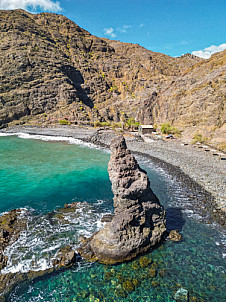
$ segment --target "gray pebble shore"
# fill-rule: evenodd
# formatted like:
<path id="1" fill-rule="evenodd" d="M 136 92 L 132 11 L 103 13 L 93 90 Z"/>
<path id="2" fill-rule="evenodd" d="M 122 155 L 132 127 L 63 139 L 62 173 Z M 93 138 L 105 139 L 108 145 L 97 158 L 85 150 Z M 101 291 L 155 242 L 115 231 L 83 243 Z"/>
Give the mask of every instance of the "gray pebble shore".
<path id="1" fill-rule="evenodd" d="M 125 137 L 127 142 L 128 147 L 131 151 L 145 154 L 159 159 L 176 167 L 179 167 L 181 171 L 187 175 L 204 188 L 208 192 L 214 196 L 217 209 L 225 213 L 226 211 L 226 181 L 225 176 L 226 172 L 226 160 L 220 156 L 216 156 L 213 150 L 205 151 L 205 148 L 199 148 L 192 145 L 183 144 L 183 142 L 177 139 L 167 140 L 156 139 L 153 137 L 141 137 L 136 134 L 138 133 L 125 133 Z M 78 127 L 51 127 L 47 128 L 37 127 L 27 127 L 23 126 L 1 130 L 1 132 L 14 133 L 20 132 L 38 135 L 65 136 L 83 140 L 99 145 L 109 146 L 111 139 L 117 134 L 113 131 L 109 130 L 97 130 L 92 128 Z"/>
<path id="2" fill-rule="evenodd" d="M 224 212 L 226 212 L 226 160 L 224 160 L 219 156 L 214 156 L 212 152 L 205 151 L 205 148 L 199 148 L 195 146 L 182 143 L 181 141 L 176 139 L 168 140 L 154 139 L 150 137 L 141 137 L 131 134 L 129 135 L 125 135 L 128 147 L 131 151 L 146 154 L 159 159 L 176 167 L 180 168 L 181 171 L 191 177 L 196 182 L 202 186 L 205 190 L 213 195 L 218 208 Z M 98 135 L 99 141 L 104 144 L 109 145 L 113 134 L 110 135 L 100 131 Z"/>

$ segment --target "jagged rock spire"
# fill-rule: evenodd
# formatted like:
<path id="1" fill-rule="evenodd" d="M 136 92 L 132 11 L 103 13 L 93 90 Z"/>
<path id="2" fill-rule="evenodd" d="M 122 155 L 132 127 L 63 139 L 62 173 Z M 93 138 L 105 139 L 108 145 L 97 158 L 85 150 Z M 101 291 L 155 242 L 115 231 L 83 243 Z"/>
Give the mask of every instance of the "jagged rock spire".
<path id="1" fill-rule="evenodd" d="M 83 257 L 97 260 L 101 262 L 111 264 L 128 260 L 156 245 L 159 244 L 165 231 L 165 212 L 154 193 L 151 190 L 149 180 L 145 171 L 140 168 L 135 158 L 127 148 L 125 140 L 123 136 L 117 136 L 112 140 L 111 147 L 111 156 L 108 167 L 109 176 L 112 183 L 112 190 L 114 194 L 114 215 L 111 221 L 106 223 L 104 227 L 90 238 L 83 240 L 81 247 L 79 251 Z"/>

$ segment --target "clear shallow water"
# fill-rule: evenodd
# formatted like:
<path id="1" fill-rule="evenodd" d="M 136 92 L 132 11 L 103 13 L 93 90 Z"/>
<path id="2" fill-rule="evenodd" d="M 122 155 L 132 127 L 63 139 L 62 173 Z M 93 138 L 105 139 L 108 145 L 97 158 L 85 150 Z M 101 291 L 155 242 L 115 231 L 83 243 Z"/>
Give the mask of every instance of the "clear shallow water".
<path id="1" fill-rule="evenodd" d="M 109 154 L 102 151 L 68 143 L 45 142 L 40 140 L 21 139 L 13 135 L 8 137 L 0 137 L 0 157 L 1 161 L 0 174 L 1 185 L 0 188 L 0 196 L 1 200 L 0 207 L 0 212 L 7 211 L 16 207 L 29 207 L 33 209 L 38 213 L 45 213 L 63 205 L 75 201 L 82 201 L 95 202 L 100 198 L 110 201 L 112 197 L 106 166 L 109 159 Z"/>
<path id="2" fill-rule="evenodd" d="M 181 243 L 165 242 L 163 246 L 150 253 L 131 262 L 114 266 L 105 266 L 97 263 L 91 264 L 82 261 L 72 268 L 40 279 L 29 284 L 24 284 L 16 288 L 10 296 L 8 301 L 174 301 L 173 297 L 175 292 L 180 288 L 186 288 L 190 293 L 190 301 L 224 301 L 226 297 L 224 292 L 225 280 L 225 261 L 223 257 L 223 250 L 224 240 L 223 233 L 215 229 L 214 225 L 207 226 L 201 222 L 199 213 L 193 208 L 184 194 L 183 185 L 175 182 L 173 178 L 162 170 L 140 157 L 140 161 L 148 172 L 152 188 L 166 209 L 169 227 L 174 227 L 180 230 L 184 239 Z M 9 210 L 15 207 L 25 207 L 33 210 L 36 217 L 30 215 L 29 231 L 20 238 L 11 251 L 7 251 L 11 260 L 8 270 L 28 269 L 33 255 L 38 268 L 42 263 L 48 268 L 48 261 L 60 247 L 69 244 L 77 246 L 79 233 L 89 234 L 101 227 L 99 221 L 103 213 L 112 211 L 112 195 L 107 170 L 107 163 L 109 159 L 109 154 L 103 151 L 69 144 L 20 139 L 16 137 L 0 137 L 0 153 L 1 163 L 0 176 L 1 186 L 0 190 L 1 212 Z M 69 218 L 68 223 L 51 225 L 48 215 L 44 214 L 73 201 L 89 202 L 90 206 L 82 205 L 79 214 Z M 18 263 L 23 264 L 24 268 L 18 267 Z"/>

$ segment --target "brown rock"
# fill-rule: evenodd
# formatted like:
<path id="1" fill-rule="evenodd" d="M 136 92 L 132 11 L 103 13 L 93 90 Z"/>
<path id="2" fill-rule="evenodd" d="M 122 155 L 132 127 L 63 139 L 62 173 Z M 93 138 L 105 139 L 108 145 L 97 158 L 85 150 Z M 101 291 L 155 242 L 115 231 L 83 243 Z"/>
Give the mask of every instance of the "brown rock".
<path id="1" fill-rule="evenodd" d="M 150 188 L 150 184 L 146 172 L 142 170 L 129 150 L 128 150 L 123 136 L 118 136 L 112 140 L 111 147 L 112 152 L 108 167 L 109 174 L 112 185 L 112 190 L 114 194 L 114 217 L 110 222 L 106 223 L 104 227 L 90 238 L 83 239 L 79 252 L 85 258 L 111 264 L 128 260 L 144 252 L 160 243 L 165 230 L 165 211 Z"/>
<path id="2" fill-rule="evenodd" d="M 181 241 L 183 238 L 181 234 L 180 234 L 178 230 L 171 230 L 167 238 L 168 239 L 172 241 L 176 241 L 174 242 Z"/>
<path id="3" fill-rule="evenodd" d="M 21 216 L 21 210 L 19 209 L 14 209 L 9 212 L 1 216 L 0 217 L 0 238 L 1 248 L 2 252 L 9 244 L 11 244 L 17 240 L 20 234 L 20 232 L 26 229 L 26 218 L 22 217 Z"/>
<path id="4" fill-rule="evenodd" d="M 4 256 L 4 252 L 5 248 L 15 242 L 20 236 L 20 232 L 26 230 L 26 218 L 21 215 L 21 209 L 15 209 L 1 216 L 0 217 L 0 270 L 7 266 L 7 260 L 8 260 L 6 256 Z M 3 295 L 11 290 L 15 284 L 17 284 L 23 278 L 21 274 L 11 274 L 11 273 L 3 275 L 0 272 L 0 301 L 4 301 Z"/>
<path id="5" fill-rule="evenodd" d="M 63 267 L 68 267 L 76 263 L 76 254 L 74 250 L 69 246 L 68 246 L 61 248 L 58 252 L 56 258 L 53 262 L 53 266 L 58 268 Z"/>
<path id="6" fill-rule="evenodd" d="M 115 215 L 110 214 L 106 214 L 101 218 L 101 222 L 103 223 L 107 222 L 111 222 L 114 216 Z"/>
<path id="7" fill-rule="evenodd" d="M 7 257 L 3 255 L 3 251 L 0 251 L 0 270 L 2 270 L 7 264 L 8 257 L 7 259 Z"/>

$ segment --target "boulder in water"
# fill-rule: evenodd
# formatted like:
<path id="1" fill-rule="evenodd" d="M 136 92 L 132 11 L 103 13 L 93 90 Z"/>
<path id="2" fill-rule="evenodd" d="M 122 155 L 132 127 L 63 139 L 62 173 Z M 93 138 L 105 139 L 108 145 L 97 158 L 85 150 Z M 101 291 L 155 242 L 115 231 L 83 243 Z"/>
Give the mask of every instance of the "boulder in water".
<path id="1" fill-rule="evenodd" d="M 188 290 L 184 289 L 185 288 L 181 288 L 175 293 L 174 298 L 176 301 L 177 302 L 188 302 L 189 300 L 189 294 Z"/>
<path id="2" fill-rule="evenodd" d="M 177 242 L 182 240 L 183 238 L 181 234 L 180 234 L 178 230 L 171 230 L 167 238 L 169 240 Z"/>

